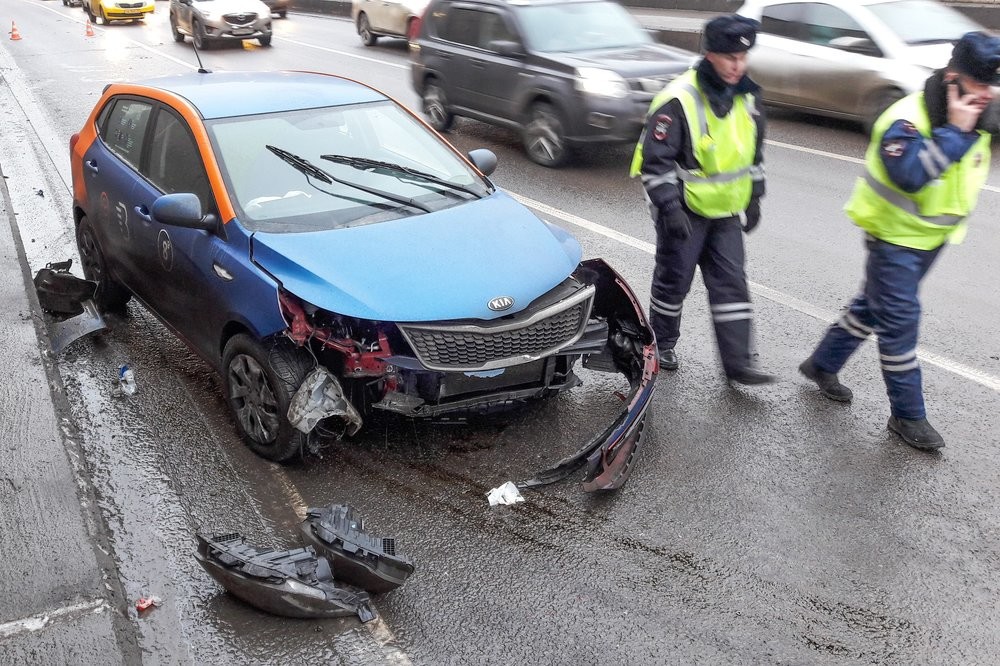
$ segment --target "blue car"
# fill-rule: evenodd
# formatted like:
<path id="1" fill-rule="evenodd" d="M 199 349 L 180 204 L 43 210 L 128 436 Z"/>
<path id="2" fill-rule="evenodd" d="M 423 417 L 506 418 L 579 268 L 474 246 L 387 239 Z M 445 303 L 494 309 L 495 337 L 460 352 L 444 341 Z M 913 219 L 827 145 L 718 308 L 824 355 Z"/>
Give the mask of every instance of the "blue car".
<path id="1" fill-rule="evenodd" d="M 414 417 L 490 413 L 576 386 L 575 363 L 624 374 L 632 387 L 618 418 L 573 456 L 534 479 L 544 483 L 586 465 L 589 488 L 614 488 L 627 480 L 658 370 L 653 338 L 641 306 L 623 279 L 601 259 L 581 261 L 581 247 L 569 233 L 540 219 L 488 180 L 497 157 L 483 148 L 462 155 L 409 110 L 367 85 L 330 75 L 289 72 L 189 74 L 108 86 L 81 131 L 71 139 L 74 223 L 84 275 L 98 283 L 96 301 L 103 311 L 121 310 L 134 297 L 221 373 L 239 434 L 251 449 L 270 460 L 284 461 L 307 451 L 319 433 L 352 435 L 379 409 Z"/>

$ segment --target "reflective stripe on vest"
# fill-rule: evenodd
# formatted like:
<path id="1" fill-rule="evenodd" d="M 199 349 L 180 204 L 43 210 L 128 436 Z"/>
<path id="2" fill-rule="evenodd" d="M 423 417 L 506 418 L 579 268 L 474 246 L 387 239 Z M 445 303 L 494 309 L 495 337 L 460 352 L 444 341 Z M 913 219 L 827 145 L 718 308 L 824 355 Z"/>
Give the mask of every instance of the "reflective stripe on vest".
<path id="1" fill-rule="evenodd" d="M 891 189 L 877 180 L 870 172 L 866 171 L 863 176 L 868 185 L 880 196 L 887 201 L 908 213 L 915 216 L 928 223 L 940 226 L 953 226 L 960 223 L 966 217 L 953 215 L 929 216 L 921 215 L 915 202 L 903 195 Z"/>

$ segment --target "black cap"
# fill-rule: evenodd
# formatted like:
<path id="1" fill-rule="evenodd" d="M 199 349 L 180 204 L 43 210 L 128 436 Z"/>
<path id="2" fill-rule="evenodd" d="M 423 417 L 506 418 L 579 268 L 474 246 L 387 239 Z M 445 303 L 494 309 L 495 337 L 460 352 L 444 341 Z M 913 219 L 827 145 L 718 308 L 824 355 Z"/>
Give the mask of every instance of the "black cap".
<path id="1" fill-rule="evenodd" d="M 977 31 L 967 33 L 955 44 L 949 66 L 954 69 L 980 82 L 995 85 L 1000 85 L 1000 38 L 981 32 Z"/>
<path id="2" fill-rule="evenodd" d="M 720 53 L 735 53 L 749 50 L 755 43 L 757 29 L 760 25 L 758 21 L 738 15 L 732 14 L 715 17 L 704 26 L 704 47 L 706 51 Z"/>

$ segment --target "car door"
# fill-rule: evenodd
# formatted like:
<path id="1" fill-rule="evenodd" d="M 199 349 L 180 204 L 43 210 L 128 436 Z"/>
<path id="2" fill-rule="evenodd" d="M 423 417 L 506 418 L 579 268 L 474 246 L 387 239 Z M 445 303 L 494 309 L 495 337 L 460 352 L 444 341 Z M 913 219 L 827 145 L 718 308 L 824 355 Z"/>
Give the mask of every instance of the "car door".
<path id="1" fill-rule="evenodd" d="M 140 295 L 136 289 L 136 273 L 141 262 L 136 253 L 134 230 L 135 218 L 129 206 L 136 183 L 141 179 L 139 172 L 153 105 L 150 100 L 134 97 L 120 96 L 110 99 L 98 119 L 98 139 L 92 143 L 83 156 L 83 170 L 87 192 L 87 214 L 95 230 L 109 269 L 117 280 Z"/>
<path id="2" fill-rule="evenodd" d="M 446 95 L 452 107 L 476 108 L 472 105 L 477 86 L 483 83 L 474 77 L 469 58 L 474 49 L 478 49 L 478 23 L 482 15 L 477 6 L 470 3 L 453 3 L 447 7 L 436 43 L 436 52 L 437 68 L 442 76 Z"/>
<path id="3" fill-rule="evenodd" d="M 153 203 L 163 194 L 192 193 L 198 196 L 204 213 L 218 216 L 216 203 L 200 149 L 188 124 L 172 109 L 161 105 L 156 109 L 148 139 L 149 145 L 142 168 L 143 177 L 133 192 L 130 206 L 136 220 L 134 233 L 136 250 L 143 258 L 142 289 L 148 303 L 165 322 L 203 354 L 211 357 L 218 354 L 217 346 L 224 319 L 229 313 L 226 294 L 220 283 L 233 281 L 233 260 L 224 259 L 229 253 L 224 234 L 163 224 L 152 216 Z"/>
<path id="4" fill-rule="evenodd" d="M 826 3 L 804 3 L 802 16 L 804 39 L 801 51 L 795 61 L 796 68 L 800 73 L 798 95 L 803 106 L 835 113 L 853 113 L 863 106 L 862 93 L 872 87 L 870 83 L 882 66 L 882 55 L 869 34 L 856 19 L 841 7 Z M 860 49 L 867 44 L 867 50 Z"/>
<path id="5" fill-rule="evenodd" d="M 525 66 L 523 42 L 506 13 L 485 10 L 477 12 L 476 49 L 470 51 L 468 62 L 470 81 L 468 92 L 470 106 L 483 113 L 511 120 L 518 116 L 517 93 Z"/>
<path id="6" fill-rule="evenodd" d="M 761 25 L 755 46 L 749 54 L 749 67 L 752 78 L 762 87 L 764 99 L 772 102 L 796 105 L 802 103 L 799 90 L 802 86 L 802 78 L 806 63 L 802 50 L 804 46 L 802 17 L 804 4 L 800 3 L 783 3 L 763 7 L 760 19 Z"/>

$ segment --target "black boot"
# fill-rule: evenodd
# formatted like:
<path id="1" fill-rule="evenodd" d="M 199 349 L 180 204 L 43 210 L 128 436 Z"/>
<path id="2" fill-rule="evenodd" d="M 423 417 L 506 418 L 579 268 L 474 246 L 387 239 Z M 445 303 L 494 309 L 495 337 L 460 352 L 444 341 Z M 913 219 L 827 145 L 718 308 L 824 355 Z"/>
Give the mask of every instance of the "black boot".
<path id="1" fill-rule="evenodd" d="M 847 387 L 841 384 L 836 373 L 831 373 L 820 370 L 815 366 L 811 357 L 802 362 L 799 367 L 799 371 L 805 376 L 816 383 L 823 395 L 832 400 L 843 402 L 850 402 L 853 397 L 852 391 Z"/>
<path id="2" fill-rule="evenodd" d="M 926 418 L 916 419 L 905 419 L 890 415 L 887 426 L 889 430 L 898 434 L 909 446 L 926 451 L 935 451 L 945 446 L 943 438 L 931 425 Z"/>
<path id="3" fill-rule="evenodd" d="M 672 371 L 677 370 L 679 366 L 679 361 L 674 349 L 668 349 L 664 350 L 660 350 L 658 353 L 659 364 L 661 369 Z"/>
<path id="4" fill-rule="evenodd" d="M 776 377 L 772 375 L 765 373 L 751 366 L 748 366 L 727 376 L 730 381 L 738 384 L 749 385 L 756 385 L 772 383 L 776 382 Z"/>

